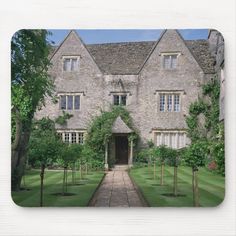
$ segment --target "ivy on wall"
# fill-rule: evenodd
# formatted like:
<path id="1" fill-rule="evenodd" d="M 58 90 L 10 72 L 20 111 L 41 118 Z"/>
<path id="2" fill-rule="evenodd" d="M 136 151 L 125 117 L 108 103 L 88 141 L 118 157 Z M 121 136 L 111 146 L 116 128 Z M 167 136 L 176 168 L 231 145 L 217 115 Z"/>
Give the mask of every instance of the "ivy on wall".
<path id="1" fill-rule="evenodd" d="M 55 119 L 55 123 L 59 124 L 60 125 L 64 125 L 68 122 L 66 121 L 71 118 L 72 116 L 73 118 L 73 115 L 65 112 L 64 110 L 63 113 L 63 114 L 59 116 Z"/>
<path id="2" fill-rule="evenodd" d="M 101 160 L 102 161 L 104 160 L 105 150 L 105 144 L 111 139 L 112 135 L 112 126 L 115 120 L 119 115 L 121 118 L 126 124 L 130 129 L 134 130 L 132 119 L 128 111 L 122 106 L 113 106 L 111 110 L 112 111 L 102 111 L 101 114 L 93 119 L 88 130 L 88 133 L 86 137 L 86 145 L 87 145 L 97 154 L 97 158 Z M 138 136 L 137 132 L 133 131 L 135 132 L 131 134 L 129 134 L 128 138 L 130 142 L 131 140 L 136 141 Z"/>
<path id="3" fill-rule="evenodd" d="M 189 110 L 189 116 L 187 116 L 186 121 L 188 128 L 188 135 L 192 142 L 203 141 L 207 143 L 208 148 L 210 155 L 209 162 L 213 161 L 217 164 L 217 169 L 223 176 L 225 172 L 224 151 L 224 124 L 219 121 L 219 117 L 220 109 L 219 104 L 220 90 L 220 86 L 219 81 L 217 77 L 211 79 L 207 84 L 203 85 L 202 90 L 203 97 L 197 101 L 191 104 Z"/>

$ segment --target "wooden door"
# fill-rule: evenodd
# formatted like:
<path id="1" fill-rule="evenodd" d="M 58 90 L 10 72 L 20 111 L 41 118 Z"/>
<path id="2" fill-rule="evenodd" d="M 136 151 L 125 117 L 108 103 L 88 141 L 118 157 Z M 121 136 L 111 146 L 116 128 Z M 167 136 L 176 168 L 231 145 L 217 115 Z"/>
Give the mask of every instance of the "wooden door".
<path id="1" fill-rule="evenodd" d="M 118 136 L 115 138 L 116 150 L 116 164 L 128 164 L 128 140 L 127 136 Z"/>

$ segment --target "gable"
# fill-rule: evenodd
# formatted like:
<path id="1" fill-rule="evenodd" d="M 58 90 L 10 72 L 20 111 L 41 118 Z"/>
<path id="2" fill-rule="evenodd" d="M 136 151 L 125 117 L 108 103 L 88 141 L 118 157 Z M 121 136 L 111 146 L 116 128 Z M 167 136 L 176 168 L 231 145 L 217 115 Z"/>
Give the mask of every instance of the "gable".
<path id="1" fill-rule="evenodd" d="M 87 49 L 86 46 L 75 31 L 73 29 L 67 36 L 61 44 L 56 48 L 52 54 L 50 59 L 52 63 L 57 62 L 64 56 L 79 56 L 81 59 L 81 66 L 92 67 L 93 67 L 93 69 L 97 70 L 97 73 L 102 72 Z"/>
<path id="2" fill-rule="evenodd" d="M 69 47 L 70 50 L 67 53 L 75 54 L 77 45 L 83 45 L 84 49 L 82 50 L 87 51 L 88 56 L 93 63 L 92 64 L 98 68 L 102 73 L 110 75 L 123 75 L 138 74 L 142 69 L 148 60 L 151 56 L 154 50 L 158 49 L 163 37 L 170 47 L 166 48 L 166 50 L 171 50 L 171 47 L 175 46 L 177 41 L 185 47 L 188 51 L 188 56 L 192 56 L 195 60 L 198 65 L 206 73 L 214 73 L 214 64 L 215 60 L 211 55 L 209 49 L 209 44 L 207 40 L 184 40 L 180 34 L 175 30 L 165 30 L 157 41 L 130 42 L 116 43 L 91 44 L 85 45 L 75 31 L 71 31 L 59 47 L 52 47 L 51 56 L 51 60 L 56 55 L 61 48 L 68 48 L 68 44 L 76 42 L 74 47 Z M 169 37 L 169 40 L 165 39 Z M 173 49 L 176 50 L 176 47 Z"/>
<path id="3" fill-rule="evenodd" d="M 157 42 L 152 51 L 149 55 L 140 71 L 141 72 L 143 68 L 148 67 L 150 70 L 150 65 L 156 70 L 160 71 L 163 70 L 163 56 L 166 54 L 177 54 L 178 56 L 177 62 L 178 64 L 178 69 L 182 67 L 187 67 L 189 71 L 193 71 L 197 69 L 203 72 L 203 70 L 198 61 L 191 50 L 188 47 L 185 41 L 182 37 L 178 32 L 177 30 L 165 30 L 159 40 Z"/>

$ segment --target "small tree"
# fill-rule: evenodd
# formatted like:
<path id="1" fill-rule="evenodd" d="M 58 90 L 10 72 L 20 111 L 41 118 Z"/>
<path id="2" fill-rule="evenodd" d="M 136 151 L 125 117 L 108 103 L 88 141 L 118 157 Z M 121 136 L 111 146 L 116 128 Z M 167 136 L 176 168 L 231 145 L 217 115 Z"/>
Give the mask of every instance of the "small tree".
<path id="1" fill-rule="evenodd" d="M 93 168 L 92 163 L 93 165 L 93 160 L 96 159 L 96 153 L 86 144 L 84 144 L 82 150 L 82 159 L 86 160 L 85 161 L 86 167 L 86 174 L 88 174 L 89 169 L 88 162 L 90 165 L 91 170 Z"/>
<path id="2" fill-rule="evenodd" d="M 62 149 L 60 157 L 61 161 L 62 164 L 64 169 L 63 176 L 62 194 L 65 195 L 67 192 L 68 180 L 67 182 L 68 174 L 68 168 L 71 164 L 73 166 L 78 159 L 81 149 L 79 145 L 77 144 L 73 144 L 63 143 L 62 145 Z"/>
<path id="3" fill-rule="evenodd" d="M 174 170 L 173 187 L 173 192 L 174 196 L 175 196 L 179 195 L 177 194 L 178 190 L 178 180 L 177 182 L 178 176 L 178 167 L 180 163 L 180 150 L 174 149 L 169 148 L 169 153 L 167 161 L 168 165 L 172 166 L 173 168 L 174 166 Z"/>
<path id="4" fill-rule="evenodd" d="M 157 148 L 156 152 L 159 157 L 159 158 L 161 165 L 161 170 L 160 185 L 163 185 L 164 183 L 164 170 L 165 162 L 167 159 L 169 155 L 169 153 L 168 148 L 164 145 L 162 145 L 158 147 Z"/>
<path id="5" fill-rule="evenodd" d="M 69 149 L 69 154 L 68 152 L 69 158 L 69 164 L 71 165 L 72 171 L 72 182 L 75 183 L 75 176 L 76 172 L 75 168 L 76 162 L 77 162 L 82 159 L 82 149 L 83 151 L 82 145 L 78 144 L 70 144 Z"/>
<path id="6" fill-rule="evenodd" d="M 53 163 L 58 157 L 60 152 L 61 142 L 57 136 L 54 129 L 54 125 L 53 121 L 44 118 L 44 119 L 35 123 L 35 128 L 33 132 L 32 133 L 29 144 L 29 159 L 33 162 L 37 161 L 40 165 L 41 168 L 40 177 L 41 182 L 40 187 L 40 206 L 43 206 L 43 192 L 44 178 L 45 168 L 49 165 Z"/>
<path id="7" fill-rule="evenodd" d="M 204 166 L 207 157 L 208 151 L 208 146 L 206 142 L 204 141 L 199 141 L 194 143 L 193 143 L 185 150 L 184 155 L 185 163 L 192 168 L 192 178 L 193 198 L 193 202 L 194 206 L 198 207 L 199 205 L 199 198 L 198 179 L 198 168 Z"/>
<path id="8" fill-rule="evenodd" d="M 138 158 L 140 161 L 148 163 L 148 173 L 151 173 L 150 170 L 151 163 L 153 163 L 153 179 L 157 178 L 156 177 L 156 165 L 157 157 L 158 157 L 156 148 L 150 143 L 149 142 L 149 147 L 141 150 L 138 154 Z"/>

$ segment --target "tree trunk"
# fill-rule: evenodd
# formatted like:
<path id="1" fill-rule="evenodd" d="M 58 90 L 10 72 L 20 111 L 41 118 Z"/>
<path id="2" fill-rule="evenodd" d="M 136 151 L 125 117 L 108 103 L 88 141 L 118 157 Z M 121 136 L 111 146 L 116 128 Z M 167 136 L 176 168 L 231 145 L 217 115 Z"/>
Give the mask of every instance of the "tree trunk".
<path id="1" fill-rule="evenodd" d="M 68 175 L 67 176 L 68 173 L 67 168 L 66 166 L 65 179 L 65 191 L 67 194 L 67 183 L 68 183 L 67 179 Z"/>
<path id="2" fill-rule="evenodd" d="M 174 167 L 174 196 L 177 196 L 177 168 L 179 167 L 175 166 Z"/>
<path id="3" fill-rule="evenodd" d="M 66 167 L 64 167 L 63 180 L 63 184 L 62 193 L 64 196 L 65 192 L 65 188 L 66 174 Z"/>
<path id="4" fill-rule="evenodd" d="M 164 165 L 165 164 L 161 163 L 161 174 L 160 185 L 163 185 L 164 183 Z"/>
<path id="5" fill-rule="evenodd" d="M 83 177 L 82 172 L 82 164 L 80 162 L 80 181 Z"/>
<path id="6" fill-rule="evenodd" d="M 75 162 L 72 167 L 72 183 L 75 184 Z"/>
<path id="7" fill-rule="evenodd" d="M 200 206 L 199 201 L 199 195 L 198 180 L 198 171 L 195 171 L 195 206 L 198 207 Z"/>
<path id="8" fill-rule="evenodd" d="M 150 158 L 148 158 L 148 174 L 150 174 L 150 164 L 151 166 L 150 162 Z"/>
<path id="9" fill-rule="evenodd" d="M 193 204 L 195 207 L 195 172 L 193 167 L 192 170 L 192 184 L 193 198 Z"/>
<path id="10" fill-rule="evenodd" d="M 41 178 L 40 191 L 40 207 L 44 206 L 43 205 L 43 191 L 44 177 L 45 166 L 43 163 L 41 166 L 40 180 Z"/>
<path id="11" fill-rule="evenodd" d="M 86 161 L 85 168 L 85 172 L 87 176 L 88 173 L 88 165 Z"/>
<path id="12" fill-rule="evenodd" d="M 156 164 L 154 160 L 154 164 L 153 169 L 154 167 L 153 172 L 153 178 L 155 181 L 156 177 Z"/>
<path id="13" fill-rule="evenodd" d="M 22 176 L 23 176 L 26 163 L 26 156 L 27 146 L 29 141 L 30 135 L 30 130 L 23 132 L 20 134 L 16 134 L 21 136 L 19 139 L 18 145 L 15 145 L 15 143 L 12 147 L 11 162 L 12 171 L 11 169 L 11 176 L 12 190 L 15 191 L 19 191 L 20 189 L 20 185 L 22 180 Z"/>
<path id="14" fill-rule="evenodd" d="M 192 178 L 193 186 L 193 202 L 195 207 L 199 207 L 200 206 L 199 201 L 199 195 L 198 180 L 198 170 L 197 170 L 194 168 L 192 169 L 193 173 L 193 180 Z"/>

